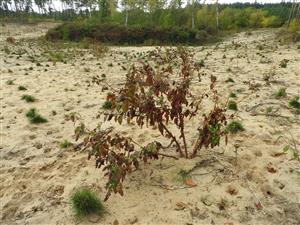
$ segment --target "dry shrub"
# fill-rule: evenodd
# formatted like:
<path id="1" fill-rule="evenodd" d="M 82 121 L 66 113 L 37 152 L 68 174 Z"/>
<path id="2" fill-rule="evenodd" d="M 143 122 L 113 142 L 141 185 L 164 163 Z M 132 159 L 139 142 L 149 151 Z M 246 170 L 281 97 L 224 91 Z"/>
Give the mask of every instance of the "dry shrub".
<path id="1" fill-rule="evenodd" d="M 227 137 L 225 107 L 220 105 L 218 95 L 215 88 L 216 82 L 216 76 L 199 75 L 200 67 L 193 59 L 193 53 L 185 48 L 168 48 L 163 50 L 159 48 L 149 53 L 147 60 L 141 61 L 133 65 L 127 75 L 125 85 L 119 90 L 113 90 L 107 96 L 106 101 L 110 103 L 110 109 L 105 110 L 100 116 L 104 116 L 104 122 L 114 121 L 120 124 L 128 123 L 134 123 L 141 128 L 150 126 L 159 131 L 162 137 L 170 141 L 166 147 L 156 139 L 144 146 L 135 141 L 132 137 L 121 135 L 111 127 L 103 130 L 100 125 L 91 131 L 81 121 L 75 130 L 76 140 L 83 136 L 82 149 L 89 149 L 89 158 L 94 157 L 96 161 L 96 168 L 103 168 L 108 179 L 106 186 L 107 192 L 106 201 L 113 192 L 123 195 L 122 183 L 128 173 L 139 167 L 140 161 L 146 162 L 151 159 L 157 159 L 162 156 L 176 158 L 178 157 L 166 154 L 163 150 L 173 147 L 180 157 L 191 158 L 195 157 L 198 151 L 203 148 L 213 148 L 220 144 L 220 140 L 224 135 L 227 144 Z M 199 115 L 203 115 L 203 120 L 199 121 L 198 136 L 194 144 L 186 135 L 186 122 Z M 190 88 L 192 80 L 199 77 L 211 83 L 202 94 L 195 95 Z M 104 81 L 99 75 L 92 80 L 99 85 Z M 76 122 L 76 116 L 72 120 Z"/>

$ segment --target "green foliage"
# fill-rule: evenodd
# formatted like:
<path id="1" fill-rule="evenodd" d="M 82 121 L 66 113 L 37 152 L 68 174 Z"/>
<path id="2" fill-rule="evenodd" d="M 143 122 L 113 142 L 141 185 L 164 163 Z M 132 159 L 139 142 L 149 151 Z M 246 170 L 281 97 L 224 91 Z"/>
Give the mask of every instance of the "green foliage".
<path id="1" fill-rule="evenodd" d="M 275 97 L 278 98 L 286 97 L 287 96 L 286 92 L 286 88 L 281 88 L 276 92 Z"/>
<path id="2" fill-rule="evenodd" d="M 278 27 L 285 23 L 288 19 L 291 8 L 291 3 L 265 4 L 257 4 L 253 5 L 248 3 L 220 4 L 219 11 L 219 27 L 217 27 L 216 14 L 216 8 L 214 4 L 203 4 L 198 1 L 190 1 L 174 0 L 170 1 L 164 0 L 136 0 L 124 1 L 99 0 L 97 1 L 83 1 L 77 2 L 69 1 L 65 4 L 62 4 L 63 9 L 60 11 L 54 11 L 51 1 L 35 2 L 35 7 L 32 6 L 33 2 L 29 0 L 21 3 L 17 0 L 18 10 L 15 10 L 16 1 L 4 1 L 3 6 L 0 10 L 0 17 L 2 22 L 19 22 L 33 24 L 43 21 L 51 21 L 55 20 L 64 21 L 80 21 L 79 24 L 86 21 L 90 24 L 95 23 L 125 24 L 125 20 L 129 27 L 137 26 L 146 27 L 160 27 L 164 28 L 185 27 L 192 28 L 192 21 L 194 18 L 195 24 L 195 29 L 200 37 L 204 37 L 202 31 L 209 35 L 215 34 L 219 31 L 237 30 L 247 28 Z M 68 39 L 69 32 L 62 32 L 62 37 Z M 290 23 L 291 30 L 295 30 L 294 20 Z M 37 13 L 32 11 L 36 6 L 41 13 Z M 186 36 L 190 33 L 182 33 L 182 36 Z M 150 43 L 154 44 L 151 39 L 147 39 Z"/>
<path id="3" fill-rule="evenodd" d="M 35 108 L 32 108 L 26 113 L 26 117 L 29 119 L 30 123 L 36 124 L 43 123 L 49 122 L 46 120 L 48 119 L 43 118 L 42 116 L 37 113 Z"/>
<path id="4" fill-rule="evenodd" d="M 235 93 L 233 92 L 231 92 L 229 96 L 231 98 L 236 98 L 237 97 Z"/>
<path id="5" fill-rule="evenodd" d="M 228 109 L 236 111 L 238 110 L 237 103 L 234 101 L 230 100 L 228 103 L 227 108 Z"/>
<path id="6" fill-rule="evenodd" d="M 281 60 L 279 66 L 282 68 L 287 68 L 288 59 L 287 61 L 287 59 L 283 59 L 282 62 Z"/>
<path id="7" fill-rule="evenodd" d="M 274 109 L 270 106 L 271 107 L 267 107 L 266 111 L 267 113 L 271 113 L 273 110 Z"/>
<path id="8" fill-rule="evenodd" d="M 298 149 L 297 148 L 297 143 L 294 139 L 293 135 L 290 132 L 291 138 L 291 139 L 286 138 L 288 137 L 283 136 L 279 136 L 277 140 L 282 139 L 286 144 L 283 149 L 283 152 L 286 153 L 290 152 L 292 155 L 292 159 L 295 160 L 299 161 L 300 163 L 300 153 Z"/>
<path id="9" fill-rule="evenodd" d="M 14 85 L 14 81 L 13 80 L 9 80 L 5 82 L 7 83 L 5 84 L 10 85 Z"/>
<path id="10" fill-rule="evenodd" d="M 102 108 L 108 110 L 108 109 L 112 109 L 112 102 L 110 101 L 105 101 L 102 106 Z"/>
<path id="11" fill-rule="evenodd" d="M 95 193 L 90 191 L 90 190 L 83 188 L 84 189 L 77 190 L 71 197 L 71 203 L 76 216 L 80 218 L 81 217 L 87 216 L 91 214 L 96 214 L 100 216 L 104 215 L 105 210 L 104 206 L 101 201 Z"/>
<path id="12" fill-rule="evenodd" d="M 201 44 L 207 37 L 201 37 L 199 33 L 195 30 L 187 28 L 173 27 L 168 28 L 156 27 L 140 27 L 134 26 L 128 27 L 121 25 L 114 24 L 88 23 L 79 23 L 74 22 L 72 23 L 65 23 L 55 28 L 49 30 L 46 35 L 46 39 L 54 41 L 57 40 L 61 40 L 80 41 L 86 38 L 92 39 L 102 43 L 118 44 L 129 44 L 133 45 L 146 43 L 146 41 L 148 45 L 151 42 L 156 45 L 159 44 Z"/>
<path id="13" fill-rule="evenodd" d="M 57 52 L 49 52 L 49 61 L 56 62 L 63 62 L 66 57 L 67 56 L 63 53 L 59 51 L 55 51 Z"/>
<path id="14" fill-rule="evenodd" d="M 61 149 L 63 149 L 73 146 L 73 143 L 69 142 L 68 140 L 64 140 L 64 141 L 59 144 L 61 145 L 59 145 Z"/>
<path id="15" fill-rule="evenodd" d="M 23 86 L 19 86 L 18 89 L 18 90 L 23 91 L 27 90 L 27 88 Z"/>
<path id="16" fill-rule="evenodd" d="M 205 65 L 204 60 L 202 59 L 197 63 L 199 67 L 204 67 Z"/>
<path id="17" fill-rule="evenodd" d="M 278 33 L 278 38 L 280 42 L 286 43 L 295 42 L 299 42 L 300 40 L 300 20 L 295 18 L 290 23 L 287 28 L 282 28 Z"/>
<path id="18" fill-rule="evenodd" d="M 235 81 L 231 78 L 227 78 L 229 79 L 225 80 L 226 83 L 234 83 Z"/>
<path id="19" fill-rule="evenodd" d="M 22 96 L 21 99 L 24 100 L 29 103 L 30 102 L 35 102 L 36 100 L 33 96 L 25 94 L 25 95 Z"/>
<path id="20" fill-rule="evenodd" d="M 241 122 L 237 121 L 232 121 L 227 125 L 227 129 L 229 132 L 234 134 L 235 133 L 239 133 L 237 132 L 243 131 L 245 130 Z"/>
<path id="21" fill-rule="evenodd" d="M 289 101 L 290 108 L 291 107 L 292 107 L 298 110 L 300 110 L 300 106 L 299 97 L 297 97 L 299 96 L 295 97 Z"/>

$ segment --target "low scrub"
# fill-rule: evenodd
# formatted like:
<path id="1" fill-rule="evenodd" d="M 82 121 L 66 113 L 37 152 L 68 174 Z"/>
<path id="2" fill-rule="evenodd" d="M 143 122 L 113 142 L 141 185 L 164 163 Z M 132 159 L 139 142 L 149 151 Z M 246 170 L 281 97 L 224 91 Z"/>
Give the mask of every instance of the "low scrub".
<path id="1" fill-rule="evenodd" d="M 102 43 L 119 44 L 127 44 L 131 45 L 140 44 L 152 45 L 167 44 L 200 44 L 212 39 L 206 32 L 193 29 L 176 27 L 172 28 L 152 27 L 141 27 L 135 26 L 127 27 L 123 25 L 112 24 L 86 23 L 73 22 L 71 23 L 65 23 L 49 30 L 46 35 L 46 39 L 53 41 L 58 40 L 81 41 L 85 39 L 91 39 Z"/>
<path id="2" fill-rule="evenodd" d="M 34 97 L 30 95 L 25 94 L 25 95 L 22 96 L 21 99 L 29 103 L 30 102 L 35 102 L 36 101 L 35 97 Z"/>
<path id="3" fill-rule="evenodd" d="M 285 43 L 296 42 L 300 41 L 300 20 L 295 18 L 295 19 L 292 20 L 287 28 L 282 28 L 279 32 L 277 38 L 278 38 L 280 42 Z"/>
<path id="4" fill-rule="evenodd" d="M 239 133 L 237 132 L 243 131 L 245 130 L 241 122 L 237 121 L 232 121 L 227 125 L 227 129 L 229 132 L 234 134 L 235 133 Z"/>

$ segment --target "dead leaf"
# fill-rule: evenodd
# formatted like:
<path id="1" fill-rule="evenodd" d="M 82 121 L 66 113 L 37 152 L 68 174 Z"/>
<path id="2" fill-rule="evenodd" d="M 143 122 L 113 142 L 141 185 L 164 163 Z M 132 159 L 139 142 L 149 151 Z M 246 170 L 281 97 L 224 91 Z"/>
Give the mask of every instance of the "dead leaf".
<path id="1" fill-rule="evenodd" d="M 179 210 L 177 211 L 185 209 L 187 205 L 186 204 L 182 202 L 180 202 L 176 203 L 176 205 L 175 210 Z"/>
<path id="2" fill-rule="evenodd" d="M 262 210 L 263 207 L 261 203 L 259 202 L 254 204 L 256 205 L 255 206 L 257 210 Z"/>
<path id="3" fill-rule="evenodd" d="M 119 225 L 119 223 L 117 219 L 115 219 L 113 223 L 113 225 Z"/>
<path id="4" fill-rule="evenodd" d="M 287 154 L 284 152 L 277 152 L 279 153 L 274 153 L 273 157 L 277 157 Z"/>
<path id="5" fill-rule="evenodd" d="M 194 182 L 191 178 L 187 178 L 187 180 L 186 178 L 184 183 L 188 186 L 193 187 L 198 185 L 195 183 Z"/>
<path id="6" fill-rule="evenodd" d="M 227 187 L 227 192 L 231 195 L 235 195 L 239 192 L 238 191 L 234 186 L 230 185 Z"/>
<path id="7" fill-rule="evenodd" d="M 272 173 L 276 173 L 278 171 L 273 167 L 272 163 L 269 163 L 267 166 L 267 168 L 268 172 Z"/>

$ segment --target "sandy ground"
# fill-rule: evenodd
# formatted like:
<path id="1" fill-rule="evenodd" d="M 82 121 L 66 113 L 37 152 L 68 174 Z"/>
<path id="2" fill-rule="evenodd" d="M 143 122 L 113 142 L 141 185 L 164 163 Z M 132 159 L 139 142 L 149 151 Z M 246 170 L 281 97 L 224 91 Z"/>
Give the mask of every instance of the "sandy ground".
<path id="1" fill-rule="evenodd" d="M 74 142 L 74 130 L 73 123 L 66 120 L 68 114 L 75 112 L 79 113 L 84 121 L 92 127 L 97 124 L 96 115 L 105 99 L 106 92 L 101 87 L 89 84 L 94 75 L 106 74 L 107 82 L 118 89 L 124 80 L 126 71 L 121 68 L 137 60 L 138 53 L 153 49 L 152 47 L 111 47 L 109 53 L 103 58 L 94 57 L 89 50 L 72 49 L 64 50 L 46 46 L 35 40 L 53 25 L 41 24 L 37 26 L 6 25 L 0 28 L 1 120 L 1 156 L 0 177 L 1 224 L 121 224 L 164 224 L 168 225 L 215 224 L 300 224 L 300 163 L 292 158 L 292 153 L 282 154 L 285 143 L 277 138 L 282 135 L 292 143 L 293 138 L 298 147 L 300 138 L 299 117 L 288 105 L 289 100 L 298 95 L 300 88 L 300 51 L 296 45 L 280 45 L 275 40 L 275 30 L 264 30 L 252 32 L 251 36 L 243 32 L 216 45 L 193 48 L 196 58 L 205 60 L 204 72 L 218 76 L 218 88 L 224 102 L 231 91 L 237 93 L 238 110 L 235 117 L 244 124 L 245 131 L 235 135 L 230 135 L 228 146 L 223 145 L 213 150 L 203 150 L 194 160 L 181 160 L 166 159 L 154 161 L 129 175 L 124 183 L 125 196 L 113 195 L 105 204 L 107 212 L 102 219 L 92 218 L 80 221 L 75 220 L 70 204 L 70 195 L 79 187 L 86 186 L 98 192 L 103 199 L 105 192 L 105 179 L 100 170 L 94 168 L 94 161 L 87 161 L 87 152 L 75 152 L 72 148 L 64 150 L 58 146 L 65 139 Z M 130 135 L 142 143 L 158 138 L 158 133 L 151 129 L 140 129 L 134 126 L 118 126 L 122 133 Z M 192 174 L 192 179 L 198 186 L 188 187 L 183 184 L 178 174 L 181 169 L 192 169 L 198 161 L 203 163 Z M 30 124 L 25 116 L 28 108 L 36 107 L 40 114 L 47 118 L 48 123 L 37 125 Z M 65 51 L 66 63 L 49 61 L 50 51 L 56 52 Z M 192 140 L 196 136 L 197 123 L 188 123 L 188 138 Z M 282 87 L 286 87 L 287 97 L 276 99 L 273 94 Z M 38 101 L 28 104 L 20 98 L 24 93 L 34 96 Z M 192 88 L 200 93 L 202 88 L 198 82 L 194 82 Z M 17 39 L 16 44 L 7 43 L 6 38 L 11 36 Z M 284 59 L 288 59 L 287 68 L 282 68 L 278 65 Z M 269 85 L 263 78 L 268 74 L 272 76 Z M 24 91 L 17 90 L 21 84 L 28 89 Z M 236 83 L 225 83 L 230 76 Z M 234 150 L 236 143 L 240 146 L 236 155 Z M 267 114 L 267 107 L 272 107 L 272 113 Z M 13 80 L 11 86 L 6 82 Z"/>

